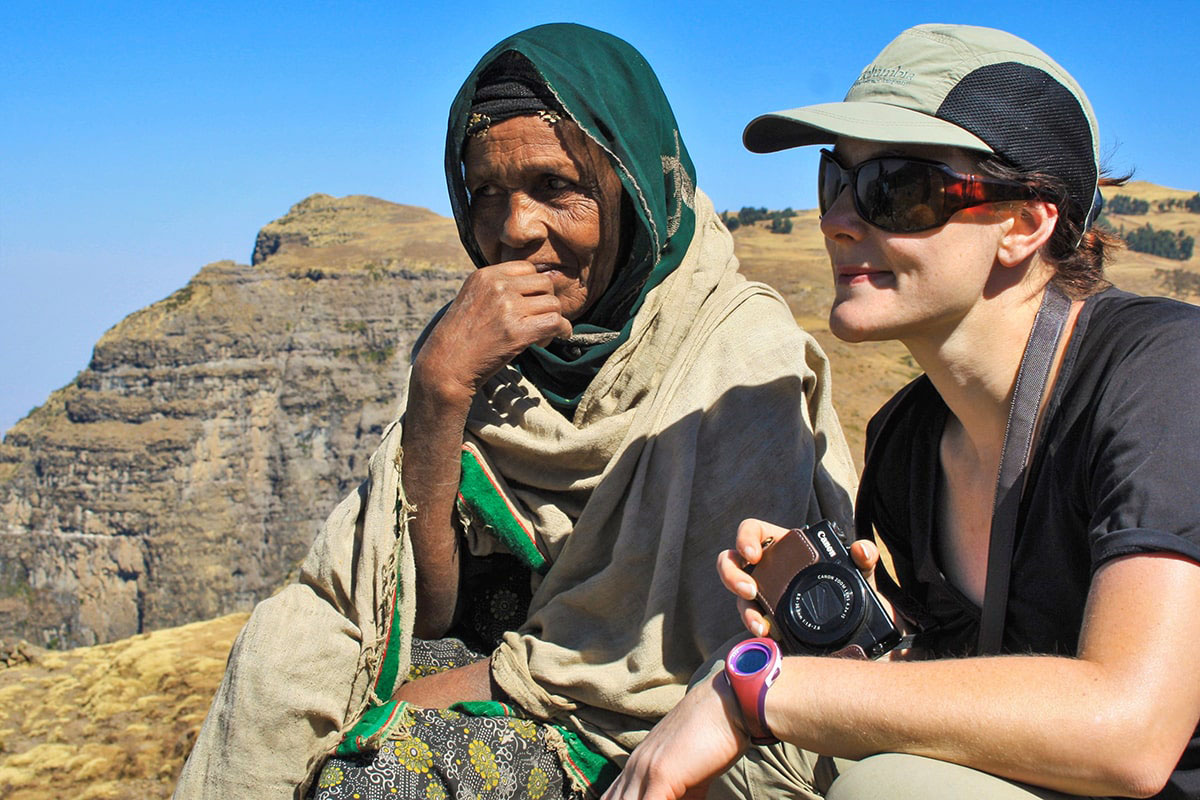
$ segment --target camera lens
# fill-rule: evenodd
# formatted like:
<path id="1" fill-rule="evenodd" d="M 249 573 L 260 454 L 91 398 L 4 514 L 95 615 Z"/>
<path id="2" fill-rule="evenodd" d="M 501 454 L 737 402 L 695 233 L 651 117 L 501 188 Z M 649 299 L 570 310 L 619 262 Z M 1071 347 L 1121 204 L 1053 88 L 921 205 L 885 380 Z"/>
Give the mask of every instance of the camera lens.
<path id="1" fill-rule="evenodd" d="M 865 601 L 862 582 L 847 567 L 835 562 L 823 562 L 804 569 L 792 580 L 784 597 L 784 620 L 793 636 L 805 645 L 819 649 L 837 647 L 857 629 L 865 612 Z"/>

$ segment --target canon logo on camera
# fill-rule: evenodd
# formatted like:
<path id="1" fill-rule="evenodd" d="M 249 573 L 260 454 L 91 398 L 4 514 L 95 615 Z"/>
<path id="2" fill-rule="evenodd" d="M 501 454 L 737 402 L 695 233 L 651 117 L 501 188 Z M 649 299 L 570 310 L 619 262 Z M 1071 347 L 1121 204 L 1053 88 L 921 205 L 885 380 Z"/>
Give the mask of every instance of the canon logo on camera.
<path id="1" fill-rule="evenodd" d="M 837 552 L 829 541 L 825 529 L 818 529 L 817 534 L 818 539 L 829 558 L 833 559 L 837 557 Z"/>

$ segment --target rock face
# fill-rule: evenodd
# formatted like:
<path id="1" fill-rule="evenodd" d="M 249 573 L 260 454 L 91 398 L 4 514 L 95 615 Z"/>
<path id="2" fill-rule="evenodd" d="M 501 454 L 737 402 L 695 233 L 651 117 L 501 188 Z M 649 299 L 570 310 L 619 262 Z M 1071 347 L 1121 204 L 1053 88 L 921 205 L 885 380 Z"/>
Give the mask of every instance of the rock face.
<path id="1" fill-rule="evenodd" d="M 315 194 L 259 232 L 252 266 L 227 261 L 206 265 L 182 290 L 124 319 L 101 338 L 86 369 L 9 432 L 0 448 L 0 638 L 22 638 L 50 647 L 91 644 L 244 610 L 271 593 L 302 558 L 325 515 L 362 475 L 383 427 L 395 416 L 406 384 L 408 356 L 416 337 L 436 309 L 452 298 L 469 268 L 452 221 L 431 212 L 363 196 L 336 198 Z"/>

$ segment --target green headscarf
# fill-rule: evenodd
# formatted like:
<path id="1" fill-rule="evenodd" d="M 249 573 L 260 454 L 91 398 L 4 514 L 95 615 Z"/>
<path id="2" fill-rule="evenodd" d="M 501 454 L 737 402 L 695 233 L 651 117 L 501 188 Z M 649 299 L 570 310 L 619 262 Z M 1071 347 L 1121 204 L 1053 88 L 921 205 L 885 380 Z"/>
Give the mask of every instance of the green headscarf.
<path id="1" fill-rule="evenodd" d="M 559 23 L 534 27 L 501 41 L 480 60 L 457 94 L 450 111 L 446 150 L 446 175 L 452 207 L 463 244 L 478 268 L 487 265 L 472 233 L 462 161 L 470 110 L 479 76 L 499 55 L 512 50 L 527 58 L 571 119 L 606 151 L 632 205 L 635 230 L 621 230 L 622 242 L 632 240 L 627 263 L 618 265 L 609 287 L 587 315 L 588 320 L 605 321 L 611 328 L 577 320 L 573 335 L 617 332 L 592 344 L 578 343 L 578 357 L 569 358 L 536 345 L 528 348 L 512 363 L 539 388 L 553 406 L 571 418 L 585 389 L 608 357 L 629 335 L 633 319 L 647 294 L 680 264 L 695 232 L 694 197 L 696 172 L 678 131 L 677 122 L 655 74 L 638 51 L 615 36 L 577 24 Z M 639 285 L 640 290 L 626 312 L 620 308 Z M 615 311 L 625 318 L 612 320 Z"/>

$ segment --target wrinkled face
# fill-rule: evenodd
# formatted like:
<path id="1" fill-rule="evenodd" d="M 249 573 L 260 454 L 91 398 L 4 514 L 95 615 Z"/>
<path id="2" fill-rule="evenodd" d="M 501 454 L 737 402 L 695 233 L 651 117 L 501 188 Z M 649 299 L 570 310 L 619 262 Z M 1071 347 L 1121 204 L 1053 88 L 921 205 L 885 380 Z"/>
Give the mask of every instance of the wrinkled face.
<path id="1" fill-rule="evenodd" d="M 567 118 L 551 125 L 537 116 L 519 116 L 492 125 L 485 136 L 469 138 L 464 154 L 465 182 L 469 193 L 471 222 L 476 240 L 489 265 L 521 260 L 531 262 L 540 272 L 550 276 L 564 317 L 576 321 L 600 298 L 612 279 L 618 255 L 621 183 L 603 151 Z"/>
<path id="2" fill-rule="evenodd" d="M 829 315 L 832 333 L 845 341 L 938 339 L 947 336 L 988 292 L 999 271 L 994 269 L 1002 228 L 1003 208 L 1012 204 L 991 204 L 958 211 L 947 224 L 932 230 L 906 234 L 889 233 L 869 224 L 857 215 L 849 189 L 844 189 L 822 217 L 821 226 L 834 275 L 836 295 Z M 849 168 L 867 159 L 886 155 L 909 156 L 942 162 L 961 172 L 971 172 L 975 162 L 965 151 L 948 147 L 882 143 L 840 138 L 834 150 L 840 162 Z M 907 199 L 898 195 L 897 203 Z"/>

